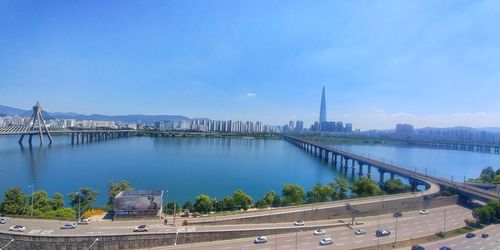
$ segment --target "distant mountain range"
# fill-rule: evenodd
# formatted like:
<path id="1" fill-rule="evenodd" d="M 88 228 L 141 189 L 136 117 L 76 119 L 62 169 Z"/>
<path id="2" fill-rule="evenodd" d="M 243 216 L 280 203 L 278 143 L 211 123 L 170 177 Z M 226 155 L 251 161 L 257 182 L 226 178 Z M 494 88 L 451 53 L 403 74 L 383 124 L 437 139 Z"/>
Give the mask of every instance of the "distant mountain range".
<path id="1" fill-rule="evenodd" d="M 140 114 L 124 115 L 105 115 L 97 114 L 85 115 L 76 113 L 68 112 L 64 113 L 58 112 L 46 112 L 45 119 L 64 119 L 87 120 L 116 121 L 129 122 L 133 122 L 137 123 L 139 122 L 151 124 L 158 121 L 168 121 L 189 120 L 190 118 L 185 116 L 177 115 L 144 115 Z M 0 115 L 16 115 L 27 116 L 31 115 L 31 110 L 25 110 L 2 105 L 0 105 Z"/>

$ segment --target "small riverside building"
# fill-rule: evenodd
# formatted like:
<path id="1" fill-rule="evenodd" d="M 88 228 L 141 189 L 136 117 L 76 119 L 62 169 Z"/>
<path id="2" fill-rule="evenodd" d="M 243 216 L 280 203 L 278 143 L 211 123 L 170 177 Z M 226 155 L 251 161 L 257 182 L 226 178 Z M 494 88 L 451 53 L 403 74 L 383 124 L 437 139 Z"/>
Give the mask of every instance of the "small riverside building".
<path id="1" fill-rule="evenodd" d="M 163 195 L 163 190 L 133 190 L 129 191 L 122 191 L 115 197 L 114 202 L 113 219 L 136 219 L 149 218 L 153 219 L 161 216 L 162 211 Z"/>

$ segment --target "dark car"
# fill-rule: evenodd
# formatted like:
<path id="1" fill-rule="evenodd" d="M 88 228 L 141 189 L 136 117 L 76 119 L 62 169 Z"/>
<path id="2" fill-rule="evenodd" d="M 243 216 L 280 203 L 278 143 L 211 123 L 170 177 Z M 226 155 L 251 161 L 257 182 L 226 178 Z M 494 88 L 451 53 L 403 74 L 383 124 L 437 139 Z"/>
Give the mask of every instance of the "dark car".
<path id="1" fill-rule="evenodd" d="M 453 249 L 447 246 L 442 246 L 444 247 L 440 247 L 439 250 L 451 250 Z"/>
<path id="2" fill-rule="evenodd" d="M 480 236 L 483 238 L 488 238 L 489 236 L 489 234 L 488 233 L 484 233 Z"/>
<path id="3" fill-rule="evenodd" d="M 476 235 L 473 233 L 467 233 L 466 236 L 466 238 L 474 238 Z"/>
<path id="4" fill-rule="evenodd" d="M 402 217 L 402 213 L 401 212 L 398 212 L 394 213 L 393 217 Z"/>
<path id="5" fill-rule="evenodd" d="M 389 236 L 391 232 L 387 230 L 383 230 L 379 229 L 376 232 L 376 237 L 380 237 Z"/>
<path id="6" fill-rule="evenodd" d="M 418 245 L 413 245 L 411 249 L 412 250 L 424 250 L 426 249 L 422 246 Z"/>

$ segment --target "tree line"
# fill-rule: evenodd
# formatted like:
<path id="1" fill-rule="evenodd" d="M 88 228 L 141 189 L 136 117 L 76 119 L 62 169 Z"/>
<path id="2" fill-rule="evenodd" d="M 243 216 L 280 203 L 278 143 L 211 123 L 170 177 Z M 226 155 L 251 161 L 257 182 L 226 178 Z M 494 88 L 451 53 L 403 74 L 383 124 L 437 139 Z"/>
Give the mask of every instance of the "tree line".
<path id="1" fill-rule="evenodd" d="M 67 194 L 70 207 L 65 207 L 64 195 L 60 193 L 55 193 L 51 198 L 45 190 L 38 190 L 28 195 L 24 193 L 20 187 L 11 188 L 4 192 L 3 198 L 0 204 L 0 214 L 4 215 L 19 216 L 31 216 L 39 218 L 73 219 L 78 217 L 78 210 L 81 216 L 86 211 L 95 208 L 96 198 L 99 192 L 86 187 L 78 189 L 77 191 Z M 110 181 L 108 191 L 108 201 L 105 209 L 112 210 L 115 196 L 120 192 L 126 190 L 132 190 L 131 182 L 123 181 L 116 183 Z"/>
<path id="2" fill-rule="evenodd" d="M 232 195 L 219 199 L 210 197 L 204 193 L 195 197 L 194 203 L 189 201 L 183 204 L 182 209 L 188 209 L 192 212 L 205 213 L 227 211 L 247 210 L 251 208 L 258 208 L 279 207 L 314 203 L 387 194 L 393 194 L 411 191 L 409 186 L 404 184 L 400 179 L 388 180 L 379 187 L 376 182 L 365 177 L 354 180 L 353 186 L 349 184 L 345 179 L 337 178 L 332 182 L 324 185 L 318 183 L 306 192 L 303 187 L 297 184 L 285 184 L 280 194 L 274 191 L 267 192 L 262 198 L 255 200 L 249 195 L 238 189 Z M 130 181 L 123 181 L 116 183 L 110 180 L 107 194 L 109 198 L 105 207 L 96 207 L 95 203 L 99 192 L 87 187 L 81 188 L 74 192 L 67 194 L 70 206 L 65 206 L 64 194 L 55 193 L 51 198 L 45 190 L 38 190 L 31 194 L 25 194 L 20 187 L 11 188 L 6 191 L 0 204 L 0 214 L 23 216 L 32 216 L 42 218 L 56 218 L 65 219 L 76 218 L 80 210 L 80 215 L 91 209 L 98 208 L 113 210 L 114 198 L 122 191 L 134 190 Z M 163 206 L 168 214 L 172 214 L 175 206 L 180 212 L 179 205 L 174 201 L 170 201 Z"/>
<path id="3" fill-rule="evenodd" d="M 470 178 L 467 180 L 468 182 L 483 183 L 491 183 L 496 184 L 500 183 L 500 168 L 499 168 L 495 171 L 490 165 L 482 170 L 479 177 L 477 178 Z"/>
<path id="4" fill-rule="evenodd" d="M 411 191 L 411 186 L 404 184 L 400 179 L 386 180 L 380 188 L 376 182 L 369 178 L 362 177 L 355 180 L 352 186 L 344 179 L 340 178 L 336 178 L 333 182 L 323 185 L 319 183 L 315 184 L 309 191 L 305 192 L 304 188 L 297 184 L 285 184 L 282 189 L 281 195 L 274 191 L 267 192 L 262 198 L 255 201 L 251 196 L 238 189 L 230 196 L 226 196 L 222 199 L 212 198 L 205 194 L 201 194 L 196 197 L 194 203 L 188 201 L 183 204 L 182 209 L 187 209 L 191 212 L 205 213 L 226 211 L 247 210 L 250 208 L 257 208 L 280 207 L 339 200 L 350 198 L 357 198 L 373 196 L 385 194 L 396 194 Z M 179 208 L 179 204 L 174 201 L 169 201 L 165 207 L 167 214 L 173 214 L 174 207 Z"/>

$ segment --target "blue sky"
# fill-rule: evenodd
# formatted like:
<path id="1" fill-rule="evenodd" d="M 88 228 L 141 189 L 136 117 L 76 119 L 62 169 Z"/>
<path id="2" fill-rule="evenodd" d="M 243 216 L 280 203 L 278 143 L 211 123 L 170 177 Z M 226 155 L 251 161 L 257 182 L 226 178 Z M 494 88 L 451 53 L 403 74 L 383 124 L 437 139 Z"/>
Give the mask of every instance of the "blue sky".
<path id="1" fill-rule="evenodd" d="M 355 129 L 390 128 L 399 122 L 409 122 L 418 127 L 431 126 L 442 127 L 460 125 L 477 127 L 500 126 L 500 1 L 403 1 L 302 1 L 0 1 L 0 104 L 28 109 L 38 99 L 48 111 L 113 114 L 178 114 L 216 119 L 260 120 L 272 124 L 282 124 L 291 119 L 303 119 L 308 124 L 318 119 L 322 85 L 326 86 L 328 120 L 353 121 Z"/>

